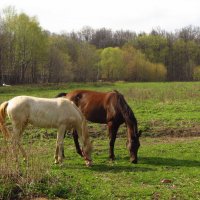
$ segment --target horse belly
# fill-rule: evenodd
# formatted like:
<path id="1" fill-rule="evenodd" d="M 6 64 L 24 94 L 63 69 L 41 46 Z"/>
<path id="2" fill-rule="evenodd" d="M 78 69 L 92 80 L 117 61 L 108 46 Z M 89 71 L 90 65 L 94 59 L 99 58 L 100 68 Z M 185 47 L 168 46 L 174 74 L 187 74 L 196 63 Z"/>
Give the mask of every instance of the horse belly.
<path id="1" fill-rule="evenodd" d="M 96 110 L 85 113 L 84 114 L 87 120 L 91 121 L 89 122 L 100 123 L 107 123 L 107 119 L 105 110 L 99 109 L 101 110 Z"/>
<path id="2" fill-rule="evenodd" d="M 59 126 L 53 121 L 48 121 L 44 119 L 29 119 L 29 123 L 33 125 L 34 126 L 42 128 L 56 128 Z"/>
<path id="3" fill-rule="evenodd" d="M 44 128 L 57 128 L 58 126 L 58 121 L 56 116 L 54 115 L 49 114 L 51 113 L 37 112 L 39 113 L 35 114 L 29 116 L 29 120 L 28 120 L 30 124 L 32 124 L 34 126 Z"/>

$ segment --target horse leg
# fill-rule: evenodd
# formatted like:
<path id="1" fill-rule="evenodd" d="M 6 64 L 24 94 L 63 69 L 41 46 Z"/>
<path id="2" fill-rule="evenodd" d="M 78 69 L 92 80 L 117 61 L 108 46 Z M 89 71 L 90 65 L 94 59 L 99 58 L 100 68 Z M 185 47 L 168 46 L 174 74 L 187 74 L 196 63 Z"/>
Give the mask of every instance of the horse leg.
<path id="1" fill-rule="evenodd" d="M 64 149 L 63 147 L 62 154 L 63 158 L 65 158 Z M 64 137 L 65 139 L 67 132 L 67 131 L 65 130 Z"/>
<path id="2" fill-rule="evenodd" d="M 61 163 L 62 163 L 63 159 L 63 152 L 64 146 L 63 148 L 64 144 L 64 135 L 66 128 L 65 126 L 60 126 L 58 130 L 57 139 L 56 145 L 56 149 L 54 159 L 55 157 L 55 162 L 56 164 Z"/>
<path id="3" fill-rule="evenodd" d="M 78 135 L 76 131 L 74 130 L 72 134 L 73 136 L 74 142 L 76 147 L 77 153 L 81 155 L 82 157 L 82 151 L 81 153 L 80 147 L 78 141 Z M 64 149 L 63 147 L 63 153 L 62 151 L 63 157 L 64 158 L 65 158 Z M 66 137 L 67 131 L 65 131 L 64 138 Z"/>
<path id="4" fill-rule="evenodd" d="M 114 146 L 116 138 L 117 133 L 119 126 L 118 124 L 114 124 L 113 122 L 109 122 L 108 125 L 109 136 L 110 140 L 109 144 L 110 146 L 109 155 L 109 159 L 114 160 L 115 160 L 114 150 Z"/>
<path id="5" fill-rule="evenodd" d="M 58 154 L 59 148 L 56 142 L 56 147 L 54 156 L 55 162 L 53 163 L 58 164 Z"/>
<path id="6" fill-rule="evenodd" d="M 24 159 L 24 161 L 27 160 L 27 156 L 25 151 L 21 144 L 21 140 L 22 134 L 24 128 L 21 124 L 21 126 L 19 125 L 13 124 L 13 130 L 12 141 L 13 149 L 16 160 L 17 162 L 18 158 L 18 149 L 20 150 Z"/>
<path id="7" fill-rule="evenodd" d="M 83 156 L 79 143 L 78 138 L 78 134 L 76 130 L 73 130 L 73 136 L 74 142 L 76 149 L 77 152 L 82 158 Z"/>

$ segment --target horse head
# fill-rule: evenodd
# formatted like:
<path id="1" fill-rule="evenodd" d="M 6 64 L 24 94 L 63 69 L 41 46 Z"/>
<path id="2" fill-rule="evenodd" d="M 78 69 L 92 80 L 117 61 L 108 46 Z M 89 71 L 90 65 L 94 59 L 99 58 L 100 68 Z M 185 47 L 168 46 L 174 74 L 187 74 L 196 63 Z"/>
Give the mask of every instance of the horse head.
<path id="1" fill-rule="evenodd" d="M 132 140 L 128 142 L 127 146 L 130 151 L 130 162 L 136 164 L 137 164 L 138 160 L 138 156 L 137 156 L 140 145 L 139 137 L 140 137 L 142 132 L 141 130 L 133 136 Z"/>
<path id="2" fill-rule="evenodd" d="M 87 153 L 89 152 L 85 153 L 87 152 L 82 149 L 82 154 L 85 161 L 87 167 L 91 167 L 92 166 L 91 153 Z"/>

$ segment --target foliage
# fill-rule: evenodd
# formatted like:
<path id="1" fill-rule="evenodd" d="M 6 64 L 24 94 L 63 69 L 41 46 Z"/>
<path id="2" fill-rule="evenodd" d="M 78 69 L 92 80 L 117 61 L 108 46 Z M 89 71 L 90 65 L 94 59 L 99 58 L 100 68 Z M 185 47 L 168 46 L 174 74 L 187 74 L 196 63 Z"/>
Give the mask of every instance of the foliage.
<path id="1" fill-rule="evenodd" d="M 77 62 L 75 68 L 75 74 L 74 72 L 75 77 L 74 80 L 76 81 L 80 81 L 84 82 L 89 81 L 97 81 L 98 75 L 98 66 L 99 56 L 94 46 L 84 42 L 82 43 L 81 43 L 79 48 L 78 51 L 78 55 Z"/>
<path id="2" fill-rule="evenodd" d="M 80 82 L 104 80 L 114 81 L 117 80 L 140 81 L 189 81 L 196 80 L 194 73 L 195 67 L 200 65 L 200 28 L 190 26 L 180 29 L 173 33 L 169 33 L 160 29 L 154 30 L 149 34 L 143 33 L 136 34 L 135 32 L 118 30 L 114 32 L 110 29 L 102 28 L 95 30 L 90 27 L 83 27 L 83 29 L 77 32 L 57 34 L 53 34 L 47 31 L 43 30 L 38 21 L 35 17 L 30 17 L 24 13 L 17 13 L 14 8 L 9 7 L 4 9 L 0 16 L 0 80 L 1 84 L 5 82 L 9 84 L 30 83 L 48 83 L 76 81 Z"/>
<path id="3" fill-rule="evenodd" d="M 42 77 L 43 81 L 48 82 L 64 82 L 71 81 L 73 77 L 72 76 L 70 71 L 72 66 L 71 60 L 69 55 L 67 52 L 67 50 L 65 38 L 61 37 L 59 37 L 52 35 L 54 36 L 49 36 L 48 46 L 49 44 L 48 51 L 48 57 L 47 62 L 44 68 L 43 67 L 43 72 Z"/>
<path id="4" fill-rule="evenodd" d="M 196 66 L 194 69 L 194 71 L 193 76 L 194 80 L 199 81 L 200 79 L 200 66 Z"/>
<path id="5" fill-rule="evenodd" d="M 111 48 L 113 47 L 110 47 L 103 49 L 100 56 L 101 59 L 100 62 L 102 77 L 103 79 L 108 80 L 120 80 L 122 73 L 123 75 L 123 71 L 122 54 L 121 49 L 117 48 L 119 47 Z"/>
<path id="6" fill-rule="evenodd" d="M 37 82 L 36 75 L 38 69 L 39 71 L 39 67 L 44 64 L 44 58 L 47 48 L 46 49 L 47 40 L 45 35 L 35 18 L 29 18 L 26 14 L 22 13 L 18 15 L 9 7 L 5 12 L 3 31 L 3 35 L 7 35 L 5 45 L 6 48 L 2 50 L 3 64 L 1 74 L 2 72 L 2 81 L 11 82 L 18 82 L 22 83 L 27 82 Z"/>
<path id="7" fill-rule="evenodd" d="M 155 34 L 148 34 L 150 35 L 142 34 L 144 35 L 139 35 L 134 42 L 136 47 L 137 48 L 139 49 L 146 55 L 147 59 L 153 62 L 158 63 L 165 63 L 165 58 L 167 51 L 168 53 L 167 39 L 161 35 Z"/>
<path id="8" fill-rule="evenodd" d="M 131 46 L 129 45 L 124 45 L 123 49 L 123 58 L 125 69 L 125 75 L 126 73 L 125 79 L 131 81 L 164 81 L 166 77 L 166 69 L 164 65 L 160 63 L 155 63 L 149 62 L 149 61 L 143 53 L 140 52 L 142 51 L 137 50 Z"/>

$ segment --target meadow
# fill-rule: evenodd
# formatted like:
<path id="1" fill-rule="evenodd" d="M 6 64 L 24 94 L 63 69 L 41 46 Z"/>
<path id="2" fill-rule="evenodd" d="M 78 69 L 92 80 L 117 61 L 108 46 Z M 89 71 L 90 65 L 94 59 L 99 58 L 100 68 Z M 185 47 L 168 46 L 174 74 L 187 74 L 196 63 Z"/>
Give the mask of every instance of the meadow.
<path id="1" fill-rule="evenodd" d="M 72 137 L 69 133 L 65 140 L 65 150 L 66 158 L 62 166 L 53 164 L 53 159 L 56 136 L 56 130 L 49 130 L 34 128 L 30 126 L 25 130 L 23 138 L 23 143 L 28 154 L 28 162 L 24 163 L 21 157 L 19 166 L 15 164 L 11 150 L 10 144 L 3 139 L 2 135 L 0 135 L 0 199 L 29 199 L 39 197 L 43 197 L 49 199 L 166 199 L 200 199 L 200 136 L 200 82 L 146 83 L 131 83 L 117 82 L 115 83 L 76 83 L 41 85 L 23 85 L 8 87 L 0 87 L 0 103 L 13 97 L 19 95 L 28 95 L 52 98 L 61 92 L 65 92 L 80 88 L 89 89 L 97 91 L 110 91 L 115 89 L 122 93 L 133 110 L 138 120 L 139 127 L 143 132 L 141 139 L 141 147 L 138 154 L 139 160 L 137 165 L 129 163 L 129 156 L 126 147 L 126 130 L 124 125 L 120 128 L 115 147 L 116 160 L 112 162 L 108 160 L 108 138 L 106 126 L 92 123 L 89 123 L 89 129 L 94 148 L 93 153 L 93 167 L 89 168 L 85 166 L 84 162 L 75 151 Z M 8 120 L 7 125 L 10 129 L 10 121 Z"/>

